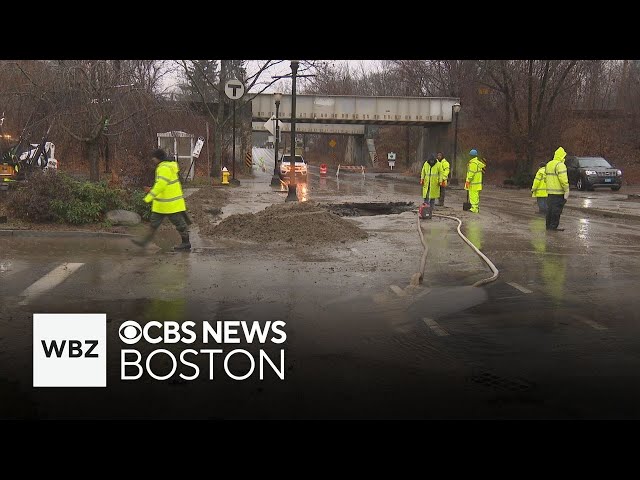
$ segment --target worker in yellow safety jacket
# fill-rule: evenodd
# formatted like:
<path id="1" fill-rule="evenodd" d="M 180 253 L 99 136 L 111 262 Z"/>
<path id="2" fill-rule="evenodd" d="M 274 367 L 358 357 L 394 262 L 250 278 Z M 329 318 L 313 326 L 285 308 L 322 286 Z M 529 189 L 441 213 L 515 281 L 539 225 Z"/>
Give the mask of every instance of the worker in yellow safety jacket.
<path id="1" fill-rule="evenodd" d="M 435 156 L 431 155 L 422 167 L 420 184 L 422 185 L 422 195 L 424 199 L 424 204 L 428 203 L 432 210 L 435 204 L 435 199 L 440 197 L 440 191 L 441 185 L 445 182 L 445 178 L 442 172 L 440 163 L 437 162 Z"/>
<path id="2" fill-rule="evenodd" d="M 565 164 L 566 152 L 563 147 L 559 147 L 554 154 L 554 158 L 546 164 L 545 172 L 546 176 L 547 200 L 546 229 L 549 231 L 563 231 L 563 228 L 558 228 L 561 214 L 564 206 L 569 196 L 569 185 L 567 173 L 567 169 Z"/>
<path id="3" fill-rule="evenodd" d="M 532 192 L 532 197 L 536 198 L 540 214 L 546 214 L 547 210 L 547 202 L 546 202 L 548 194 L 547 195 L 546 176 L 546 162 L 541 162 L 539 168 L 534 178 L 531 190 Z"/>
<path id="4" fill-rule="evenodd" d="M 178 251 L 187 251 L 191 249 L 188 224 L 191 222 L 186 214 L 186 206 L 179 177 L 179 168 L 177 162 L 169 160 L 164 150 L 159 149 L 152 151 L 152 160 L 156 163 L 155 180 L 154 186 L 150 189 L 144 199 L 145 203 L 152 203 L 152 212 L 150 220 L 150 232 L 142 239 L 133 239 L 134 243 L 142 247 L 147 245 L 166 217 L 170 220 L 180 234 L 182 243 L 173 248 Z"/>
<path id="5" fill-rule="evenodd" d="M 471 149 L 469 153 L 472 157 L 468 164 L 465 185 L 465 190 L 467 190 L 469 194 L 469 201 L 471 205 L 470 211 L 474 213 L 479 213 L 479 208 L 480 192 L 483 187 L 483 173 L 486 166 L 486 163 L 481 160 L 476 149 Z"/>
<path id="6" fill-rule="evenodd" d="M 448 179 L 450 171 L 450 164 L 444 156 L 442 152 L 438 152 L 436 158 L 441 168 L 444 179 L 444 183 L 440 189 L 439 206 L 444 206 L 444 202 L 446 194 L 446 190 L 448 186 Z"/>

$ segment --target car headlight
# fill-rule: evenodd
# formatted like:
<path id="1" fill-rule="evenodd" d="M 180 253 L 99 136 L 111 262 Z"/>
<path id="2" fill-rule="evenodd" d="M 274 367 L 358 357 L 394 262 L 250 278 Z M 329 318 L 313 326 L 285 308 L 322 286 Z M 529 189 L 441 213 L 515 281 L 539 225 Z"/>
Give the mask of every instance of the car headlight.
<path id="1" fill-rule="evenodd" d="M 622 176 L 622 172 L 621 170 L 617 170 L 617 174 L 618 176 Z"/>
<path id="2" fill-rule="evenodd" d="M 595 175 L 598 173 L 595 171 L 591 170 L 587 170 L 586 169 L 585 174 L 589 176 L 591 175 Z"/>

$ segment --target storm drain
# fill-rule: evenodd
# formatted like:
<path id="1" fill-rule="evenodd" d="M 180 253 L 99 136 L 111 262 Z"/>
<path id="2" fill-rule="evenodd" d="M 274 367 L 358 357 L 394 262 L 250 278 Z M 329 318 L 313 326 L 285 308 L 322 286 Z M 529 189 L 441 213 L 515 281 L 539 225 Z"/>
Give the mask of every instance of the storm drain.
<path id="1" fill-rule="evenodd" d="M 383 215 L 398 214 L 416 209 L 414 202 L 373 202 L 359 203 L 355 203 L 324 204 L 323 207 L 340 216 L 366 216 Z"/>
<path id="2" fill-rule="evenodd" d="M 531 384 L 521 379 L 512 379 L 501 377 L 489 372 L 482 372 L 471 377 L 471 381 L 476 384 L 497 390 L 513 392 L 524 392 L 529 390 L 532 386 Z"/>

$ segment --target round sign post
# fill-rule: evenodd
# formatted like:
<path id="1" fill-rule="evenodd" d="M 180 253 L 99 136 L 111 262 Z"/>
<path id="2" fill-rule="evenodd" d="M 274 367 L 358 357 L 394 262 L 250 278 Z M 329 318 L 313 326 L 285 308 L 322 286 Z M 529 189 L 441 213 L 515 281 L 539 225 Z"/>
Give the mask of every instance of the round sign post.
<path id="1" fill-rule="evenodd" d="M 244 95 L 245 91 L 245 87 L 243 83 L 235 78 L 226 82 L 225 87 L 225 95 L 233 101 L 233 118 L 232 153 L 233 160 L 232 167 L 232 183 L 238 184 L 240 182 L 235 179 L 235 174 L 236 152 L 235 153 L 236 141 L 236 101 Z"/>

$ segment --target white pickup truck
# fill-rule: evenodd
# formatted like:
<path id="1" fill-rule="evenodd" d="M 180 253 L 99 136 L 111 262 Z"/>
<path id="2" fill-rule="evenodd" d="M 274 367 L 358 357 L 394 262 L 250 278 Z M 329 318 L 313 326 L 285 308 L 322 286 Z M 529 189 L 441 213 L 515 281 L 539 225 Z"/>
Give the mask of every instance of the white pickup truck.
<path id="1" fill-rule="evenodd" d="M 302 176 L 307 177 L 308 170 L 308 166 L 302 155 L 295 155 L 295 175 L 298 176 L 298 175 Z M 291 155 L 282 155 L 280 162 L 280 171 L 281 175 L 286 176 L 290 175 L 290 169 Z"/>

